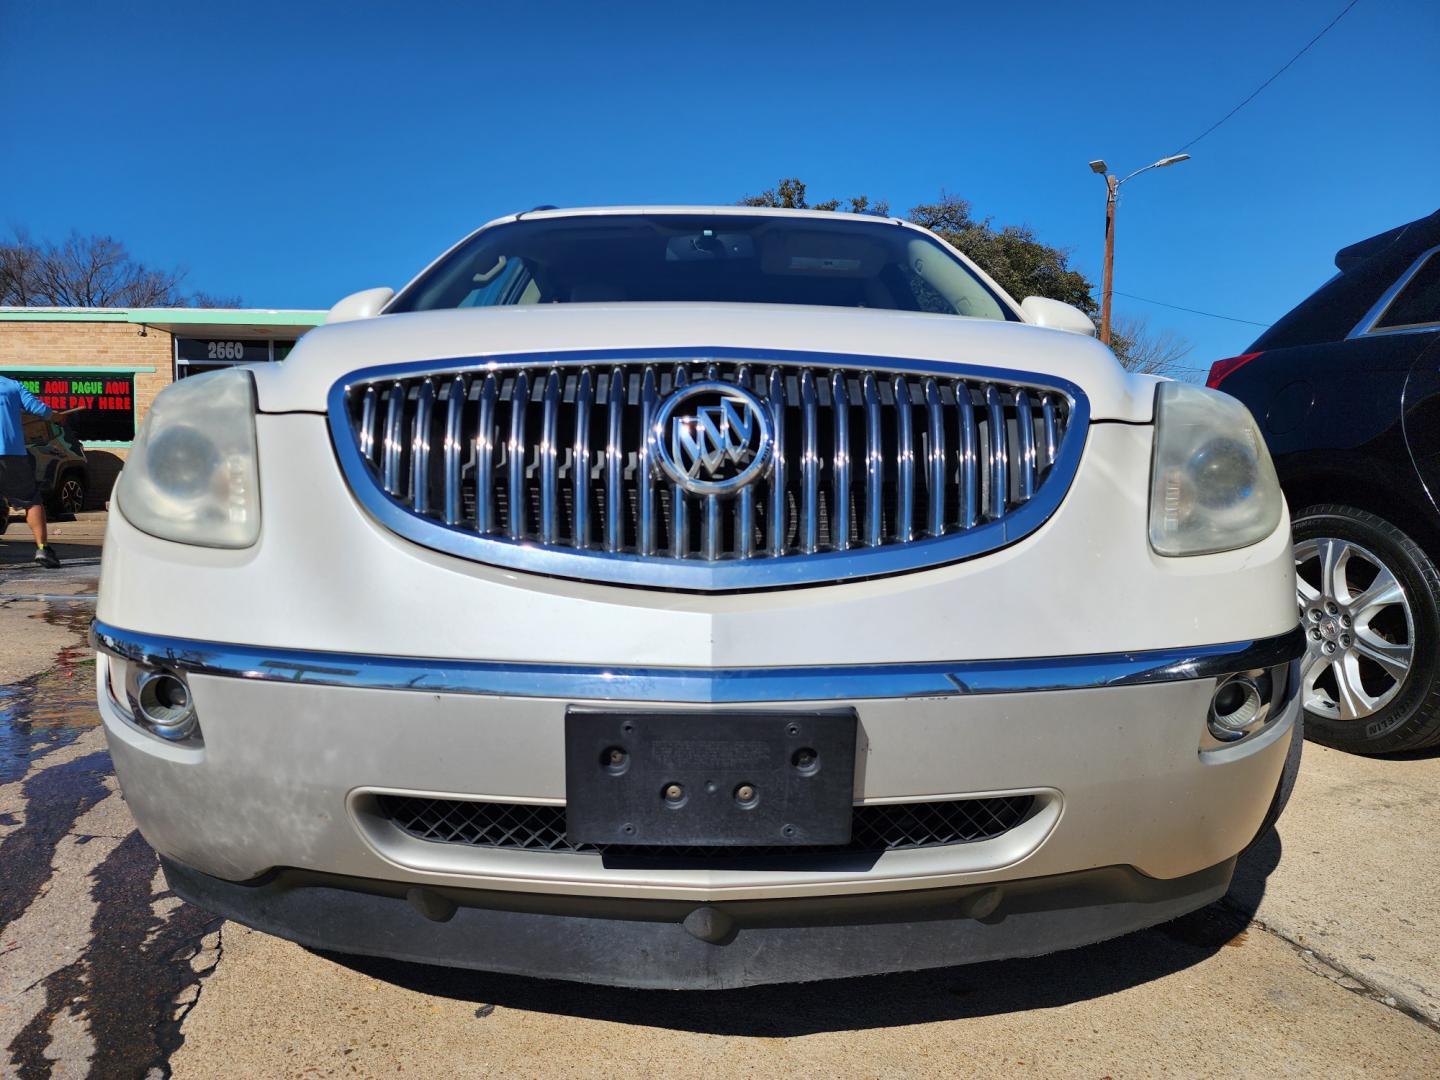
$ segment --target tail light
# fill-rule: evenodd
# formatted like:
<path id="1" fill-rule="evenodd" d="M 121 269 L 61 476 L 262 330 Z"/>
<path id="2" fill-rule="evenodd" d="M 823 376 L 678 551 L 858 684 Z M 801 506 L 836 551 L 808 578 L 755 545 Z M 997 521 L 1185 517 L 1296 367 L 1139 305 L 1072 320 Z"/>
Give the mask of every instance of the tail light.
<path id="1" fill-rule="evenodd" d="M 1260 352 L 1254 352 L 1239 355 L 1217 361 L 1211 366 L 1206 384 L 1209 388 L 1218 389 L 1223 380 L 1248 363 L 1263 354 Z"/>

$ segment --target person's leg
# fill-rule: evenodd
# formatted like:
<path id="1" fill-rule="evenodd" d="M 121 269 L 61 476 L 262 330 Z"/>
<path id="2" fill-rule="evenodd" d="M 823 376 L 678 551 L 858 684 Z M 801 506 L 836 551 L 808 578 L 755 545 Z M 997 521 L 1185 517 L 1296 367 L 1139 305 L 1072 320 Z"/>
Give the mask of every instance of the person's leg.
<path id="1" fill-rule="evenodd" d="M 35 561 L 44 567 L 55 568 L 62 564 L 48 541 L 48 522 L 32 459 L 28 454 L 3 457 L 0 461 L 0 482 L 12 507 L 22 510 L 36 541 Z"/>
<path id="2" fill-rule="evenodd" d="M 47 541 L 47 517 L 43 503 L 37 503 L 30 506 L 25 513 L 26 521 L 35 537 L 37 547 L 44 547 Z"/>
<path id="3" fill-rule="evenodd" d="M 36 562 L 47 568 L 59 568 L 61 562 L 54 550 L 47 542 L 47 521 L 46 512 L 42 501 L 36 501 L 26 509 L 26 520 L 35 536 L 37 546 L 35 557 Z"/>

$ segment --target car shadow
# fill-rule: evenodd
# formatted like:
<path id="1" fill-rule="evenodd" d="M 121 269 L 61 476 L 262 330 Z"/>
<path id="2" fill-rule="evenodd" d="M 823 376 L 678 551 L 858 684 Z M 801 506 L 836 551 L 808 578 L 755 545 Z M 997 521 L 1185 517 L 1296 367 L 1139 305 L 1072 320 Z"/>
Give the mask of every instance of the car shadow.
<path id="1" fill-rule="evenodd" d="M 1412 761 L 1429 760 L 1440 758 L 1440 743 L 1426 748 L 1401 752 L 1384 756 L 1386 760 L 1403 761 Z"/>
<path id="2" fill-rule="evenodd" d="M 425 994 L 476 1004 L 480 1018 L 496 1007 L 707 1034 L 781 1038 L 835 1031 L 881 1028 L 987 1016 L 1061 1006 L 1113 994 L 1191 968 L 1226 947 L 1244 947 L 1246 931 L 1282 850 L 1279 836 L 1272 828 L 1242 859 L 1227 897 L 1180 919 L 1105 943 L 1040 957 L 815 983 L 774 985 L 732 990 L 678 991 L 622 989 L 328 953 L 317 954 L 357 972 Z"/>

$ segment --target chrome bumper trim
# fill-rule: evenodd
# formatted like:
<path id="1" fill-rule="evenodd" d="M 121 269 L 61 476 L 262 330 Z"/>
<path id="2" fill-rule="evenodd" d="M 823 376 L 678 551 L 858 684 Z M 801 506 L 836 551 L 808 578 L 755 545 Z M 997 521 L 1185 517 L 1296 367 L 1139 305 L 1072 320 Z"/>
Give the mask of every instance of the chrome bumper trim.
<path id="1" fill-rule="evenodd" d="M 97 649 L 121 658 L 198 675 L 362 689 L 561 699 L 693 703 L 787 702 L 955 696 L 1111 687 L 1208 678 L 1287 663 L 1304 653 L 1304 635 L 1298 625 L 1285 634 L 1259 640 L 1138 652 L 1054 657 L 924 663 L 729 669 L 636 668 L 517 663 L 345 654 L 187 640 L 120 629 L 96 620 L 90 638 Z"/>

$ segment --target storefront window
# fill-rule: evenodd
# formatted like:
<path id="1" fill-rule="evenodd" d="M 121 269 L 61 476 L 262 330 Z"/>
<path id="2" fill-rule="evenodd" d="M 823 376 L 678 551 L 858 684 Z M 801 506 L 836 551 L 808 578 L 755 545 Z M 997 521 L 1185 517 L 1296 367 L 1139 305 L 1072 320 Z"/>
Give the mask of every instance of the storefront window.
<path id="1" fill-rule="evenodd" d="M 98 370 L 89 373 L 21 370 L 7 369 L 5 374 L 19 383 L 57 412 L 69 413 L 62 420 L 81 441 L 128 443 L 135 435 L 134 374 Z"/>
<path id="2" fill-rule="evenodd" d="M 295 344 L 294 340 L 185 338 L 176 337 L 175 342 L 176 379 L 245 363 L 267 362 L 283 360 Z"/>

